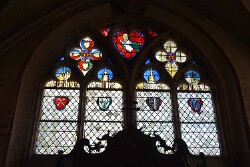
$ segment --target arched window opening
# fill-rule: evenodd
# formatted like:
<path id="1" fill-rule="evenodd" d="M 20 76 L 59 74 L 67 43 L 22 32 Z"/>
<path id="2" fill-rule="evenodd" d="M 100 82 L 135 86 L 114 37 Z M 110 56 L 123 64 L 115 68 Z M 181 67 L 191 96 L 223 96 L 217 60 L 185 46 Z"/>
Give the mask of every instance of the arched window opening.
<path id="1" fill-rule="evenodd" d="M 124 96 L 123 98 L 122 84 L 112 80 L 113 78 L 113 72 L 107 68 L 103 68 L 98 72 L 97 77 L 100 80 L 90 82 L 87 87 L 86 96 L 86 101 L 84 125 L 84 137 L 90 140 L 90 144 L 94 146 L 100 140 L 97 140 L 106 134 L 112 135 L 123 129 L 123 114 L 122 109 Z M 101 145 L 106 146 L 106 141 L 101 141 Z M 100 152 L 104 151 L 104 148 L 101 148 Z M 88 152 L 95 153 L 90 150 L 87 150 Z"/>
<path id="2" fill-rule="evenodd" d="M 137 128 L 141 129 L 145 134 L 154 135 L 159 135 L 162 139 L 166 141 L 169 146 L 171 145 L 174 138 L 174 131 L 172 111 L 172 107 L 170 90 L 169 86 L 164 83 L 158 82 L 160 78 L 160 74 L 154 69 L 150 68 L 144 72 L 144 76 L 145 82 L 139 82 L 136 86 L 136 99 L 138 103 L 137 106 L 141 110 L 137 112 Z M 165 153 L 165 149 L 158 144 L 158 148 L 160 152 Z"/>
<path id="3" fill-rule="evenodd" d="M 78 82 L 70 80 L 71 78 L 71 71 L 68 67 L 65 66 L 57 68 L 54 78 L 46 82 L 44 88 L 39 121 L 35 150 L 35 153 L 40 154 L 56 154 L 60 150 L 64 150 L 67 154 L 72 150 L 75 143 L 77 139 L 77 124 L 79 109 L 80 86 Z"/>
<path id="4" fill-rule="evenodd" d="M 87 152 L 95 154 L 103 152 L 107 145 L 106 141 L 98 140 L 107 134 L 112 136 L 122 130 L 125 126 L 131 126 L 135 121 L 137 128 L 142 130 L 145 134 L 160 137 L 165 141 L 167 146 L 172 146 L 175 137 L 182 138 L 186 142 L 190 149 L 191 153 L 198 154 L 203 151 L 206 155 L 216 156 L 221 154 L 217 124 L 214 104 L 210 87 L 206 83 L 205 77 L 201 81 L 201 74 L 195 70 L 191 70 L 190 67 L 196 67 L 193 58 L 186 50 L 181 48 L 174 40 L 166 40 L 160 48 L 155 50 L 154 54 L 146 59 L 144 65 L 141 61 L 144 70 L 138 79 L 138 81 L 135 86 L 126 81 L 131 76 L 121 76 L 119 83 L 115 74 L 121 72 L 116 61 L 120 60 L 125 62 L 129 71 L 133 71 L 130 67 L 137 63 L 135 55 L 146 56 L 146 55 L 139 53 L 144 46 L 146 36 L 152 38 L 157 36 L 156 31 L 148 31 L 148 34 L 138 30 L 126 28 L 111 29 L 113 27 L 106 27 L 100 30 L 100 36 L 105 39 L 110 40 L 112 49 L 107 46 L 108 52 L 115 51 L 114 55 L 121 55 L 124 59 L 112 59 L 104 54 L 95 45 L 94 41 L 88 36 L 81 38 L 79 47 L 75 47 L 69 51 L 69 58 L 61 60 L 61 64 L 70 61 L 76 64 L 76 68 L 82 72 L 83 76 L 78 76 L 80 83 L 73 81 L 71 77 L 72 73 L 68 67 L 62 66 L 56 69 L 54 78 L 45 83 L 41 104 L 39 122 L 35 147 L 35 153 L 40 154 L 56 154 L 60 149 L 69 154 L 78 138 L 88 138 L 91 146 L 85 149 Z M 136 116 L 122 112 L 124 99 L 128 99 L 134 96 L 137 102 L 137 107 L 141 109 L 136 112 Z M 159 152 L 167 154 L 172 152 L 164 150 L 162 143 L 156 143 Z M 101 146 L 100 150 L 95 149 L 96 145 Z M 91 70 L 92 76 L 85 75 Z M 125 87 L 129 93 L 125 93 Z M 126 83 L 122 86 L 120 82 Z M 129 61 L 134 57 L 134 61 Z M 132 87 L 137 89 L 130 90 Z M 99 62 L 99 65 L 93 66 Z"/>
<path id="5" fill-rule="evenodd" d="M 219 142 L 215 110 L 211 92 L 209 86 L 201 82 L 201 78 L 199 73 L 193 70 L 190 70 L 185 73 L 185 78 L 181 77 L 183 69 L 189 66 L 197 66 L 193 62 L 192 57 L 178 47 L 177 43 L 172 40 L 166 40 L 163 45 L 163 49 L 157 49 L 155 53 L 154 57 L 149 57 L 146 61 L 145 66 L 151 66 L 151 63 L 156 63 L 160 70 L 171 77 L 164 77 L 169 78 L 167 82 L 172 82 L 171 87 L 161 83 L 158 83 L 160 76 L 158 72 L 151 68 L 144 72 L 144 78 L 147 82 L 139 82 L 136 86 L 136 91 L 137 107 L 141 109 L 136 114 L 137 127 L 142 129 L 145 134 L 158 135 L 164 139 L 167 145 L 171 145 L 175 136 L 181 138 L 186 142 L 190 149 L 191 153 L 196 154 L 202 152 L 207 155 L 214 156 L 220 155 L 221 151 Z M 170 153 L 165 151 L 159 143 L 158 148 L 161 153 Z M 182 80 L 182 84 L 177 84 L 181 82 L 175 78 L 176 74 Z M 175 85 L 178 85 L 176 90 Z"/>
<path id="6" fill-rule="evenodd" d="M 178 108 L 179 118 L 181 129 L 181 136 L 187 143 L 191 152 L 195 154 L 199 154 L 199 152 L 203 152 L 207 155 L 221 155 L 219 140 L 218 139 L 218 133 L 215 114 L 214 105 L 211 92 L 209 86 L 201 83 L 201 78 L 199 73 L 193 70 L 190 70 L 185 73 L 185 77 L 186 83 L 181 84 L 178 88 L 177 98 L 178 96 Z"/>

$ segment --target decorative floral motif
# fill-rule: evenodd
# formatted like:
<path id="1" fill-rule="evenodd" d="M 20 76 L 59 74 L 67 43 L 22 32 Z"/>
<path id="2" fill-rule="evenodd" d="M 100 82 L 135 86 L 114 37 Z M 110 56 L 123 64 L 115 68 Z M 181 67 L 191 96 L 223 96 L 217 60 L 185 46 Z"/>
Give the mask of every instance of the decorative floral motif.
<path id="1" fill-rule="evenodd" d="M 119 29 L 114 31 L 113 40 L 114 45 L 121 55 L 125 57 L 126 59 L 130 59 L 136 55 L 142 48 L 144 44 L 145 38 L 144 39 L 144 34 L 138 31 L 136 31 L 134 30 L 129 33 L 122 29 Z"/>
<path id="2" fill-rule="evenodd" d="M 187 58 L 185 53 L 180 51 L 177 51 L 177 46 L 175 42 L 168 40 L 170 41 L 165 42 L 164 46 L 164 50 L 160 50 L 156 52 L 155 56 L 158 61 L 162 62 L 166 62 L 165 67 L 169 74 L 170 74 L 173 78 L 178 70 L 178 64 L 177 66 L 176 62 L 180 63 L 184 63 L 185 62 Z"/>
<path id="3" fill-rule="evenodd" d="M 79 61 L 78 64 L 79 69 L 81 70 L 84 75 L 91 69 L 93 65 L 91 61 L 89 60 L 93 60 L 95 61 L 101 59 L 102 55 L 102 52 L 98 49 L 92 47 L 94 47 L 94 43 L 92 39 L 88 37 L 84 37 L 80 42 L 80 48 L 75 48 L 71 50 L 70 55 L 72 59 Z"/>

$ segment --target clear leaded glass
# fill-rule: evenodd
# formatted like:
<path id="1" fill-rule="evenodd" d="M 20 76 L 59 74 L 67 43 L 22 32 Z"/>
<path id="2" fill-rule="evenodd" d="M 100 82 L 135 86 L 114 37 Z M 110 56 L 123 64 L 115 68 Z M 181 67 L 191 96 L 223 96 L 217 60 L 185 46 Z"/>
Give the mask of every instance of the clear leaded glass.
<path id="1" fill-rule="evenodd" d="M 79 105 L 79 99 L 80 93 L 79 89 L 68 88 L 68 83 L 71 83 L 66 80 L 70 78 L 71 72 L 68 68 L 64 67 L 58 69 L 56 73 L 57 80 L 53 80 L 57 83 L 62 83 L 60 84 L 55 84 L 55 87 L 51 88 L 50 81 L 45 84 L 45 89 L 44 89 L 39 122 L 36 143 L 35 152 L 38 154 L 57 154 L 59 150 L 69 153 L 72 149 L 77 139 L 77 124 Z M 76 87 L 80 86 L 76 81 L 71 81 L 74 82 Z M 59 70 L 62 73 L 57 74 Z"/>
<path id="2" fill-rule="evenodd" d="M 143 90 L 137 90 L 136 93 L 137 98 L 136 98 L 138 103 L 137 106 L 140 110 L 141 111 L 137 111 L 137 128 L 142 129 L 142 130 L 145 134 L 152 135 L 156 134 L 160 136 L 165 141 L 168 146 L 171 146 L 174 138 L 173 120 L 172 117 L 172 108 L 171 101 L 170 92 L 159 91 L 153 90 L 155 91 Z M 165 153 L 164 149 L 162 147 L 158 147 L 159 151 L 163 153 Z"/>
<path id="3" fill-rule="evenodd" d="M 136 89 L 136 93 L 137 107 L 141 109 L 137 113 L 137 128 L 141 129 L 145 134 L 152 135 L 158 135 L 165 141 L 168 146 L 172 145 L 174 134 L 172 114 L 171 94 L 169 88 L 166 84 L 161 83 L 157 83 L 160 77 L 159 73 L 156 70 L 150 69 L 145 71 L 144 76 L 145 82 L 141 82 L 137 84 Z M 159 151 L 163 153 L 168 153 L 161 146 L 157 145 Z"/>
<path id="4" fill-rule="evenodd" d="M 208 86 L 198 87 L 198 85 L 200 78 L 198 73 L 194 71 L 188 71 L 185 76 L 185 77 L 189 84 L 182 89 L 183 84 L 178 88 L 179 90 L 177 94 L 178 100 L 178 106 L 179 116 L 181 127 L 181 135 L 182 139 L 186 142 L 189 147 L 190 152 L 194 154 L 199 154 L 199 152 L 203 152 L 206 155 L 212 155 L 212 156 L 221 154 L 220 150 L 220 146 L 218 138 L 218 132 L 217 130 L 215 114 L 213 102 L 211 95 L 211 92 L 207 91 L 209 88 Z"/>
<path id="5" fill-rule="evenodd" d="M 66 153 L 70 153 L 77 139 L 83 137 L 89 139 L 91 147 L 85 148 L 89 153 L 99 153 L 104 151 L 107 144 L 107 142 L 98 140 L 106 134 L 113 135 L 123 129 L 123 116 L 122 108 L 124 99 L 122 85 L 117 82 L 112 80 L 114 77 L 113 72 L 107 68 L 100 69 L 96 76 L 97 80 L 90 82 L 84 90 L 80 100 L 80 83 L 71 79 L 72 72 L 68 67 L 64 66 L 56 69 L 54 77 L 47 81 L 44 86 L 37 133 L 35 144 L 35 153 L 40 154 L 57 154 L 60 149 Z M 175 90 L 171 92 L 170 87 L 166 84 L 160 81 L 161 75 L 154 69 L 150 68 L 145 71 L 143 77 L 146 81 L 141 81 L 137 83 L 135 93 L 137 102 L 136 107 L 140 109 L 136 114 L 137 128 L 141 129 L 145 134 L 154 136 L 159 135 L 166 143 L 166 145 L 171 146 L 174 140 L 174 124 L 178 125 L 175 129 L 180 130 L 176 134 L 181 134 L 181 138 L 185 140 L 191 153 L 196 154 L 203 152 L 207 155 L 215 156 L 221 154 L 214 105 L 209 86 L 201 82 L 200 74 L 194 70 L 190 70 L 185 73 L 185 81 L 178 85 L 177 90 L 177 97 Z M 143 47 L 145 42 L 145 37 L 143 32 L 136 30 L 131 30 L 122 28 L 111 30 L 110 26 L 99 30 L 105 36 L 110 36 L 115 48 L 125 59 L 129 60 L 138 54 Z M 182 51 L 175 41 L 168 40 L 163 43 L 162 48 L 156 51 L 154 55 L 157 61 L 163 63 L 167 73 L 173 78 L 182 67 L 189 57 L 186 52 Z M 77 64 L 84 76 L 93 66 L 93 62 L 102 59 L 102 52 L 96 47 L 93 39 L 88 36 L 86 36 L 80 40 L 79 47 L 71 48 L 69 55 Z M 163 148 L 160 143 L 156 143 L 158 150 L 162 153 L 171 153 Z M 76 136 L 79 134 L 79 127 L 83 127 L 83 136 Z M 156 32 L 150 31 L 149 36 L 153 37 L 158 36 Z M 104 145 L 99 151 L 95 149 L 98 144 Z M 151 62 L 151 57 L 144 63 L 148 66 Z M 82 115 L 79 115 L 79 106 L 83 106 L 81 107 Z M 173 121 L 173 112 L 179 112 L 174 114 L 176 122 Z M 82 116 L 84 117 L 83 122 L 79 123 Z M 179 111 L 172 111 L 176 107 Z M 108 62 L 112 64 L 108 57 Z M 171 98 L 173 92 L 174 99 Z"/>
<path id="6" fill-rule="evenodd" d="M 113 73 L 108 69 L 100 70 L 98 74 L 98 78 L 102 81 L 96 81 L 89 83 L 86 94 L 86 98 L 84 126 L 84 137 L 90 140 L 91 147 L 93 147 L 99 142 L 98 138 L 100 138 L 104 135 L 109 133 L 112 135 L 123 129 L 123 114 L 122 110 L 123 102 L 123 93 L 121 89 L 123 87 L 119 83 L 115 82 L 108 82 L 113 78 Z M 107 142 L 103 141 L 100 143 L 105 147 L 100 150 L 100 152 L 104 151 Z M 98 153 L 96 152 L 92 152 L 89 150 L 86 151 L 93 153 Z"/>

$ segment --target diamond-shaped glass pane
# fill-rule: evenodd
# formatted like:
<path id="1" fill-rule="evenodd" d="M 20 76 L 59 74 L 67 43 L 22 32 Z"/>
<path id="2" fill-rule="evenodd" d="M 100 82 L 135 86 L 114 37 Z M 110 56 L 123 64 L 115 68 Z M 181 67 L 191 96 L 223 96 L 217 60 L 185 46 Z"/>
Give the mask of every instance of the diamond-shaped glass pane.
<path id="1" fill-rule="evenodd" d="M 41 116 L 41 120 L 77 120 L 78 115 L 79 99 L 79 90 L 70 90 L 64 89 L 66 90 L 60 89 L 45 89 L 43 98 Z M 68 98 L 68 102 L 63 102 L 65 101 L 61 98 L 65 98 L 66 97 Z M 57 109 L 59 105 L 63 107 L 61 109 Z M 58 98 L 58 101 L 56 101 L 56 98 Z"/>
<path id="2" fill-rule="evenodd" d="M 205 93 L 201 92 L 203 93 L 178 93 L 178 106 L 180 121 L 183 122 L 215 122 L 215 114 L 214 112 L 212 99 L 210 93 Z M 195 106 L 195 102 L 199 103 L 198 99 L 200 99 L 202 101 L 202 105 L 200 105 L 200 111 L 195 113 L 194 108 L 198 106 Z M 189 98 L 190 99 L 195 99 L 196 101 L 192 104 L 188 103 Z"/>
<path id="3" fill-rule="evenodd" d="M 72 150 L 77 138 L 77 122 L 79 103 L 79 90 L 61 89 L 45 89 L 42 102 L 40 119 L 39 124 L 37 135 L 35 151 L 38 154 L 57 154 L 58 150 L 62 150 L 66 153 L 68 153 Z"/>
<path id="4" fill-rule="evenodd" d="M 40 122 L 36 144 L 36 150 L 35 150 L 37 154 L 57 154 L 59 150 L 63 150 L 65 154 L 66 153 L 69 153 L 72 149 L 75 143 L 77 138 L 76 134 L 77 124 L 76 122 Z"/>
<path id="5" fill-rule="evenodd" d="M 137 107 L 140 108 L 140 111 L 137 111 L 137 127 L 141 129 L 146 134 L 153 135 L 154 133 L 158 135 L 164 140 L 165 140 L 167 145 L 170 146 L 172 145 L 174 137 L 173 123 L 172 114 L 172 108 L 171 101 L 170 92 L 160 91 L 139 91 L 138 89 L 136 93 L 137 97 Z M 157 146 L 159 151 L 162 153 L 166 153 L 162 147 Z"/>
<path id="6" fill-rule="evenodd" d="M 86 94 L 86 108 L 85 121 L 121 121 L 123 120 L 122 111 L 123 102 L 122 95 L 122 91 L 112 90 L 88 90 Z M 102 103 L 100 101 L 101 98 L 106 99 L 108 100 L 105 105 Z M 99 104 L 98 101 L 98 97 L 99 98 Z"/>
<path id="7" fill-rule="evenodd" d="M 174 137 L 173 132 L 174 134 L 173 127 L 173 123 L 155 122 L 138 122 L 137 125 L 138 127 L 142 128 L 143 132 L 148 135 L 153 135 L 154 133 L 158 135 L 164 140 L 166 141 L 167 145 L 171 146 L 173 143 Z"/>
<path id="8" fill-rule="evenodd" d="M 220 145 L 218 139 L 217 130 L 216 125 L 211 123 L 209 124 L 198 124 L 194 123 L 190 124 L 183 124 L 185 123 L 181 124 L 182 139 L 186 142 L 189 147 L 190 152 L 194 154 L 199 154 L 199 152 L 203 152 L 206 155 L 220 155 Z"/>
<path id="9" fill-rule="evenodd" d="M 99 142 L 98 138 L 101 138 L 103 135 L 108 133 L 108 131 L 112 134 L 117 133 L 117 132 L 122 130 L 123 124 L 123 114 L 122 110 L 123 102 L 123 94 L 121 90 L 112 90 L 88 89 L 86 95 L 86 104 L 85 108 L 86 108 L 84 124 L 84 137 L 90 140 L 90 144 L 94 147 L 95 143 Z M 101 142 L 104 147 L 99 151 L 101 152 L 104 150 L 106 145 L 105 142 Z"/>
<path id="10" fill-rule="evenodd" d="M 84 126 L 84 134 L 85 138 L 89 139 L 90 143 L 90 144 L 93 148 L 95 144 L 99 142 L 98 138 L 99 139 L 101 138 L 105 135 L 109 133 L 111 136 L 115 134 L 123 129 L 123 125 L 121 121 L 117 122 L 99 122 L 85 121 Z M 105 146 L 99 150 L 101 151 L 98 152 L 102 152 L 106 149 L 105 148 L 107 145 L 106 141 L 101 141 L 101 145 Z M 90 150 L 85 150 L 88 151 Z M 90 152 L 93 153 L 95 152 Z"/>
<path id="11" fill-rule="evenodd" d="M 203 152 L 207 155 L 220 155 L 220 147 L 218 139 L 218 134 L 216 124 L 216 122 L 211 93 L 207 92 L 194 92 L 190 93 L 178 93 L 178 106 L 179 114 L 181 125 L 181 131 L 182 139 L 186 141 L 186 142 L 189 147 L 191 153 L 195 154 L 199 154 L 199 152 Z"/>

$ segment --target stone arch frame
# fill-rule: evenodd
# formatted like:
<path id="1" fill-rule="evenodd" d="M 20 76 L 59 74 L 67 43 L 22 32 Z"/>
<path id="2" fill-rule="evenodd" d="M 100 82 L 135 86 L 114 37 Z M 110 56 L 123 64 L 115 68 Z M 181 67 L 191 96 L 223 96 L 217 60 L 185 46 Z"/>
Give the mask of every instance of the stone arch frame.
<path id="1" fill-rule="evenodd" d="M 245 124 L 241 120 L 243 113 L 238 111 L 244 111 L 243 107 L 242 96 L 240 92 L 240 85 L 237 80 L 237 76 L 234 71 L 222 48 L 216 44 L 209 34 L 205 32 L 198 26 L 196 24 L 192 25 L 181 16 L 172 14 L 168 11 L 164 11 L 159 7 L 150 6 L 144 13 L 145 16 L 154 20 L 162 22 L 167 25 L 171 23 L 176 23 L 170 25 L 178 32 L 187 38 L 197 48 L 202 51 L 211 64 L 214 73 L 220 78 L 219 83 L 216 84 L 219 91 L 217 100 L 221 102 L 220 107 L 222 112 L 221 114 L 226 117 L 226 121 L 222 123 L 223 129 L 227 132 L 225 136 L 225 144 L 227 147 L 227 156 L 229 160 L 229 163 L 237 164 L 242 163 L 241 160 L 246 160 L 247 157 L 240 158 L 241 154 L 246 152 L 246 147 L 248 144 L 246 140 L 246 132 L 244 129 Z M 17 105 L 15 113 L 13 126 L 6 162 L 6 166 L 15 166 L 26 163 L 29 157 L 30 141 L 32 136 L 34 121 L 34 112 L 36 109 L 36 101 L 39 96 L 39 80 L 44 77 L 47 71 L 44 65 L 50 65 L 53 60 L 52 59 L 48 60 L 44 55 L 48 55 L 53 49 L 49 45 L 58 40 L 60 35 L 67 34 L 71 34 L 71 27 L 67 25 L 67 21 L 63 23 L 53 30 L 49 35 L 44 38 L 34 51 L 26 66 L 22 76 L 21 85 L 19 91 Z M 65 46 L 69 39 L 63 39 L 56 45 L 60 46 Z M 166 15 L 170 18 L 170 23 L 165 20 L 161 14 Z M 99 9 L 110 11 L 110 8 L 104 5 Z M 84 12 L 73 17 L 75 19 L 84 16 Z M 151 17 L 149 11 L 160 11 L 152 16 Z M 186 25 L 185 29 L 177 24 L 181 22 Z M 91 9 L 88 11 L 98 18 Z M 244 136 L 239 140 L 243 142 L 238 143 L 239 136 Z M 15 157 L 15 162 L 12 161 L 12 157 Z M 233 126 L 237 123 L 238 127 Z M 109 17 L 113 15 L 109 13 Z M 32 99 L 37 99 L 34 101 L 30 100 Z M 105 21 L 106 17 L 102 19 Z"/>

